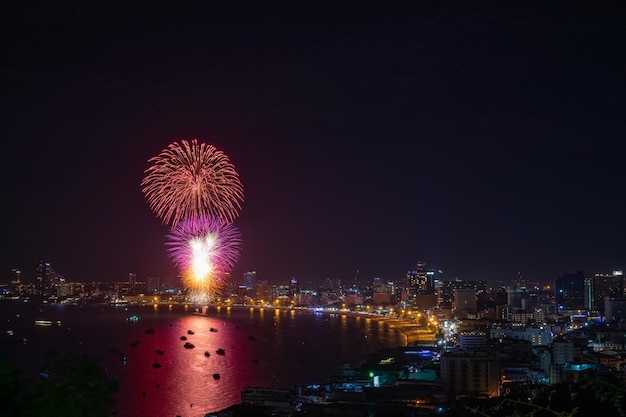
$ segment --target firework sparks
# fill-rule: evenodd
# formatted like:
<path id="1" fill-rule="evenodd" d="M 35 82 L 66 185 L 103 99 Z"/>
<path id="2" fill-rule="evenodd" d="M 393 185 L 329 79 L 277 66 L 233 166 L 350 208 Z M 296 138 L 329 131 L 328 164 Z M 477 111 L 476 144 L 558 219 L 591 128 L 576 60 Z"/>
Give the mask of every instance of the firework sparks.
<path id="1" fill-rule="evenodd" d="M 208 217 L 182 219 L 172 230 L 168 236 L 168 253 L 182 273 L 186 287 L 198 294 L 217 294 L 222 285 L 224 277 L 232 268 L 238 258 L 241 242 L 239 231 L 235 226 L 219 219 Z"/>
<path id="2" fill-rule="evenodd" d="M 236 171 L 226 155 L 213 146 L 193 140 L 189 142 L 184 140 L 172 143 L 157 156 L 148 160 L 154 164 L 145 171 L 146 175 L 141 184 L 144 193 L 152 210 L 167 224 L 175 225 L 185 218 L 215 217 L 231 223 L 238 215 L 243 201 L 243 187 Z"/>

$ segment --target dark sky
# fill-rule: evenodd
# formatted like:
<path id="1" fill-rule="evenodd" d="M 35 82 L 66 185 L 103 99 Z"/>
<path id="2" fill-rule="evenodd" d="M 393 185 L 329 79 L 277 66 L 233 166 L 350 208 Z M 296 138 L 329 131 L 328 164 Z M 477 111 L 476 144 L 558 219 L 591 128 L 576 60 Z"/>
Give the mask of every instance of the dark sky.
<path id="1" fill-rule="evenodd" d="M 9 281 L 11 268 L 20 267 L 26 279 L 33 279 L 36 261 L 43 258 L 70 280 L 124 280 L 134 271 L 140 280 L 152 275 L 171 276 L 177 273 L 163 246 L 168 229 L 150 210 L 139 187 L 149 160 L 174 140 L 196 137 L 226 152 L 240 174 L 247 195 L 237 224 L 243 236 L 243 250 L 233 276 L 254 268 L 260 278 L 279 283 L 295 275 L 306 281 L 331 277 L 351 281 L 358 269 L 360 278 L 399 279 L 419 261 L 443 270 L 446 278 L 509 280 L 520 271 L 526 278 L 546 282 L 565 271 L 606 272 L 626 266 L 626 208 L 624 158 L 626 131 L 626 21 L 618 2 L 471 2 L 402 2 L 374 5 L 323 7 L 304 2 L 270 5 L 193 8 L 173 2 L 166 8 L 154 2 L 50 2 L 3 1 L 0 11 L 2 90 L 0 120 L 3 219 L 0 281 Z"/>

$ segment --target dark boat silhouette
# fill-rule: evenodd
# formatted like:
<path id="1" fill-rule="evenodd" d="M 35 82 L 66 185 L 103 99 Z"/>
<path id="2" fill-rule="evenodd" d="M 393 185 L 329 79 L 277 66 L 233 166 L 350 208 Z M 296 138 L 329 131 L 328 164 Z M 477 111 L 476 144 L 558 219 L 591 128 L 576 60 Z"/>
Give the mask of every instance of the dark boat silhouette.
<path id="1" fill-rule="evenodd" d="M 184 344 L 184 348 L 189 349 L 191 349 L 195 347 L 192 343 L 187 342 Z"/>

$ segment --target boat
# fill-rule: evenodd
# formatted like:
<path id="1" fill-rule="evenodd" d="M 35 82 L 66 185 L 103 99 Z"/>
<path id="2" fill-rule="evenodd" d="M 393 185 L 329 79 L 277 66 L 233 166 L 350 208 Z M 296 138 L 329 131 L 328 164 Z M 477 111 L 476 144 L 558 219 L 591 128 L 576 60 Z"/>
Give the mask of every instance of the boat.
<path id="1" fill-rule="evenodd" d="M 218 379 L 220 379 L 220 374 L 218 373 L 214 373 L 213 376 L 213 378 L 217 380 Z"/>
<path id="2" fill-rule="evenodd" d="M 215 328 L 211 327 L 210 330 L 210 332 L 216 332 L 219 331 Z"/>
<path id="3" fill-rule="evenodd" d="M 191 349 L 195 347 L 192 343 L 187 342 L 184 344 L 184 348 L 189 349 Z"/>
<path id="4" fill-rule="evenodd" d="M 205 357 L 209 357 L 210 355 L 211 354 L 207 351 L 205 351 L 204 354 Z"/>
<path id="5" fill-rule="evenodd" d="M 55 325 L 59 326 L 61 325 L 61 321 L 42 320 L 35 320 L 35 325 L 40 326 L 50 326 Z"/>
<path id="6" fill-rule="evenodd" d="M 162 355 L 165 353 L 161 350 L 156 350 L 156 354 L 161 355 Z"/>
<path id="7" fill-rule="evenodd" d="M 186 332 L 190 335 L 193 335 L 194 333 L 194 331 L 190 330 L 189 330 Z"/>
<path id="8" fill-rule="evenodd" d="M 247 339 L 251 340 L 255 340 L 256 339 L 255 336 L 251 335 L 247 337 L 249 338 Z"/>
<path id="9" fill-rule="evenodd" d="M 154 328 L 149 328 L 145 330 L 145 333 L 150 334 L 154 334 L 155 331 Z"/>
<path id="10" fill-rule="evenodd" d="M 216 353 L 220 355 L 224 355 L 225 354 L 225 350 L 221 348 L 220 348 L 216 350 Z"/>
<path id="11" fill-rule="evenodd" d="M 257 359 L 252 359 L 250 360 L 254 363 L 259 363 L 259 360 Z"/>
<path id="12" fill-rule="evenodd" d="M 157 362 L 156 362 L 152 364 L 152 367 L 155 368 L 159 368 L 162 366 Z"/>
<path id="13" fill-rule="evenodd" d="M 187 340 L 187 337 L 186 336 L 182 336 L 181 335 L 180 340 L 184 340 L 182 341 Z"/>

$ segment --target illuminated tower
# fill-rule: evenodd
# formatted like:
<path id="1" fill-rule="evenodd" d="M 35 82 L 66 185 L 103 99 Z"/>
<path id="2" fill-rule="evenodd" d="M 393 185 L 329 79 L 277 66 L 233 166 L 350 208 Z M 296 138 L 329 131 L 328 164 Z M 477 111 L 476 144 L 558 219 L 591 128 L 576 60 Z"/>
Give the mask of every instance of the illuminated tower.
<path id="1" fill-rule="evenodd" d="M 54 279 L 54 273 L 49 262 L 39 261 L 36 267 L 36 295 L 42 297 L 49 297 L 54 295 L 55 284 Z"/>
<path id="2" fill-rule="evenodd" d="M 134 273 L 130 273 L 128 274 L 129 282 L 129 288 L 132 290 L 136 289 L 137 283 L 136 274 Z"/>
<path id="3" fill-rule="evenodd" d="M 414 297 L 419 294 L 434 294 L 433 275 L 429 274 L 425 271 L 425 262 L 418 262 L 415 270 L 411 270 L 407 272 L 407 288 L 409 297 Z"/>
<path id="4" fill-rule="evenodd" d="M 14 291 L 19 294 L 21 295 L 22 289 L 22 285 L 20 277 L 22 271 L 18 268 L 14 268 L 11 272 L 12 272 L 12 278 L 11 285 Z"/>

